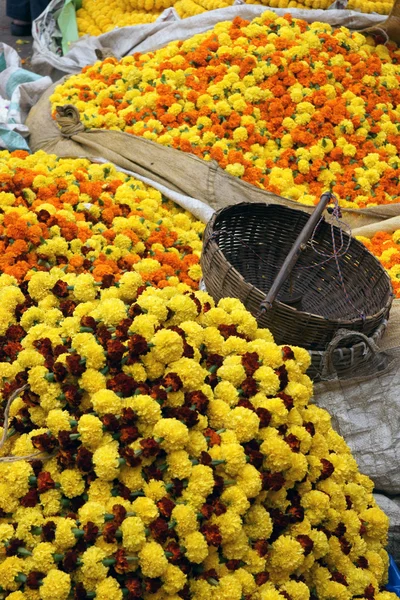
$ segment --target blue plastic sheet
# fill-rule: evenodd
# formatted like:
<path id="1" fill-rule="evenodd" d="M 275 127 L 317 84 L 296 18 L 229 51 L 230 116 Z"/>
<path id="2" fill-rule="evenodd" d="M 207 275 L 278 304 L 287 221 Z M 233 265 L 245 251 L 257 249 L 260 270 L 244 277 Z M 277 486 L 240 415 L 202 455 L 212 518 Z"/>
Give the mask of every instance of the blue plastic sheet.
<path id="1" fill-rule="evenodd" d="M 400 570 L 396 564 L 392 556 L 389 555 L 390 562 L 389 567 L 389 581 L 386 587 L 387 591 L 394 592 L 400 599 Z"/>

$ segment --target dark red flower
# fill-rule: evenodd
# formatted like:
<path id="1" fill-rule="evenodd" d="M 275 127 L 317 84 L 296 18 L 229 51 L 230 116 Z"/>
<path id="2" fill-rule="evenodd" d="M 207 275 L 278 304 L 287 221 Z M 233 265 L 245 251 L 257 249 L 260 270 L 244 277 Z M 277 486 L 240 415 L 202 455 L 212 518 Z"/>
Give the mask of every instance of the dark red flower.
<path id="1" fill-rule="evenodd" d="M 163 518 L 159 517 L 153 521 L 149 526 L 150 531 L 154 539 L 161 544 L 165 543 L 167 539 L 173 532 L 169 530 L 168 524 Z"/>
<path id="2" fill-rule="evenodd" d="M 50 542 L 54 541 L 55 537 L 56 526 L 55 522 L 51 521 L 49 521 L 42 525 L 42 532 L 41 536 L 42 540 L 46 542 Z"/>
<path id="3" fill-rule="evenodd" d="M 127 600 L 132 600 L 141 599 L 143 591 L 142 588 L 142 584 L 140 578 L 131 577 L 131 578 L 125 580 L 124 584 L 128 591 Z"/>
<path id="4" fill-rule="evenodd" d="M 66 345 L 59 344 L 54 347 L 53 352 L 54 358 L 56 359 L 62 354 L 68 353 L 69 349 Z"/>
<path id="5" fill-rule="evenodd" d="M 43 493 L 51 489 L 55 489 L 55 483 L 51 476 L 49 472 L 43 471 L 38 475 L 37 480 L 37 488 L 39 493 Z"/>
<path id="6" fill-rule="evenodd" d="M 53 294 L 59 298 L 65 298 L 69 296 L 68 286 L 67 282 L 60 280 L 58 280 L 51 290 Z"/>
<path id="7" fill-rule="evenodd" d="M 59 308 L 65 318 L 73 315 L 75 309 L 77 304 L 70 299 L 68 299 L 60 303 Z"/>
<path id="8" fill-rule="evenodd" d="M 158 455 L 161 449 L 161 448 L 158 442 L 153 438 L 144 438 L 140 441 L 140 445 L 142 449 L 142 453 L 145 458 L 147 458 Z"/>
<path id="9" fill-rule="evenodd" d="M 53 366 L 53 371 L 55 378 L 57 382 L 61 382 L 65 380 L 68 374 L 68 372 L 64 364 L 57 362 L 55 362 Z"/>
<path id="10" fill-rule="evenodd" d="M 184 487 L 183 481 L 177 478 L 173 478 L 171 481 L 173 487 L 170 494 L 176 498 L 181 497 Z"/>
<path id="11" fill-rule="evenodd" d="M 70 549 L 65 552 L 65 555 L 62 563 L 63 567 L 63 570 L 67 573 L 71 573 L 77 568 L 78 564 L 78 560 L 79 554 L 77 550 L 75 549 Z"/>
<path id="12" fill-rule="evenodd" d="M 103 527 L 102 531 L 103 539 L 108 543 L 112 543 L 116 541 L 115 535 L 118 528 L 118 522 L 117 524 L 114 520 L 104 524 Z"/>
<path id="13" fill-rule="evenodd" d="M 45 573 L 38 571 L 30 571 L 28 575 L 27 574 L 26 586 L 31 589 L 39 589 L 42 583 L 43 578 L 45 577 Z"/>
<path id="14" fill-rule="evenodd" d="M 180 378 L 176 373 L 170 372 L 162 379 L 162 385 L 166 388 L 171 388 L 171 391 L 175 392 L 180 390 L 183 386 L 182 380 Z"/>
<path id="15" fill-rule="evenodd" d="M 338 571 L 333 571 L 335 572 L 331 573 L 331 580 L 341 584 L 347 587 L 348 587 L 347 579 L 346 578 L 343 574 Z M 373 594 L 371 600 L 373 600 L 374 596 Z"/>
<path id="16" fill-rule="evenodd" d="M 107 347 L 107 342 L 112 339 L 112 334 L 108 330 L 106 326 L 105 325 L 101 325 L 97 327 L 96 333 L 96 337 L 100 344 L 105 348 Z"/>
<path id="17" fill-rule="evenodd" d="M 124 427 L 120 429 L 120 434 L 121 434 L 119 439 L 121 444 L 130 444 L 139 438 L 139 432 L 136 426 L 130 426 L 128 427 Z"/>
<path id="18" fill-rule="evenodd" d="M 221 438 L 220 436 L 214 429 L 210 428 L 205 428 L 204 433 L 205 437 L 208 438 L 208 444 L 211 448 L 215 445 L 221 445 Z"/>
<path id="19" fill-rule="evenodd" d="M 23 348 L 20 342 L 14 341 L 10 341 L 5 345 L 3 347 L 3 352 L 5 353 L 6 357 L 10 359 L 12 363 L 17 357 Z"/>
<path id="20" fill-rule="evenodd" d="M 118 419 L 114 414 L 108 413 L 107 413 L 101 419 L 104 426 L 107 431 L 116 432 L 119 430 L 120 424 Z"/>
<path id="21" fill-rule="evenodd" d="M 147 481 L 151 481 L 149 480 L 154 479 L 160 481 L 163 479 L 163 471 L 159 468 L 158 467 L 156 463 L 154 463 L 148 466 L 142 468 L 143 475 L 146 480 Z"/>
<path id="22" fill-rule="evenodd" d="M 321 474 L 319 478 L 320 480 L 324 480 L 330 477 L 334 471 L 334 465 L 328 460 L 323 458 L 319 460 L 321 460 L 322 468 Z"/>
<path id="23" fill-rule="evenodd" d="M 33 342 L 33 346 L 37 349 L 39 353 L 46 357 L 48 354 L 52 355 L 52 344 L 50 339 L 48 338 L 43 338 L 36 340 Z"/>
<path id="24" fill-rule="evenodd" d="M 242 561 L 238 559 L 231 559 L 226 562 L 225 565 L 229 571 L 234 571 L 238 569 L 242 566 Z"/>
<path id="25" fill-rule="evenodd" d="M 183 351 L 182 356 L 188 358 L 193 358 L 194 356 L 194 351 L 193 347 L 184 340 L 183 343 Z"/>
<path id="26" fill-rule="evenodd" d="M 121 456 L 125 460 L 127 465 L 131 467 L 135 467 L 140 465 L 141 464 L 141 460 L 140 455 L 136 455 L 133 449 L 128 446 L 122 448 L 121 447 L 119 452 Z"/>
<path id="27" fill-rule="evenodd" d="M 286 512 L 289 517 L 291 523 L 295 523 L 300 522 L 304 520 L 304 508 L 301 506 L 291 506 L 286 509 Z"/>
<path id="28" fill-rule="evenodd" d="M 257 586 L 259 587 L 266 583 L 269 579 L 269 574 L 266 570 L 262 572 L 255 575 L 255 581 Z"/>
<path id="29" fill-rule="evenodd" d="M 133 322 L 132 319 L 126 318 L 119 322 L 117 326 L 116 325 L 115 336 L 116 338 L 122 341 L 126 341 L 129 337 L 129 328 Z"/>
<path id="30" fill-rule="evenodd" d="M 369 568 L 369 563 L 366 557 L 359 557 L 355 562 L 355 564 L 358 568 L 367 569 Z"/>
<path id="31" fill-rule="evenodd" d="M 38 475 L 41 471 L 43 467 L 43 462 L 37 459 L 35 459 L 29 462 L 33 470 L 36 477 L 38 476 Z"/>
<path id="32" fill-rule="evenodd" d="M 277 397 L 283 400 L 285 406 L 288 411 L 289 411 L 293 408 L 294 404 L 293 398 L 287 394 L 281 391 L 276 394 Z"/>
<path id="33" fill-rule="evenodd" d="M 253 377 L 249 376 L 248 377 L 242 381 L 242 382 L 240 387 L 243 392 L 244 395 L 249 398 L 250 397 L 254 396 L 258 391 L 258 385 L 256 381 Z"/>
<path id="34" fill-rule="evenodd" d="M 364 536 L 367 532 L 367 523 L 365 521 L 361 520 L 360 533 L 359 531 L 360 536 Z"/>
<path id="35" fill-rule="evenodd" d="M 127 350 L 125 346 L 119 340 L 115 339 L 115 340 L 112 339 L 107 341 L 106 350 L 107 348 L 107 362 L 112 366 L 119 366 L 124 354 Z"/>
<path id="36" fill-rule="evenodd" d="M 311 422 L 306 422 L 308 423 L 303 423 L 303 426 L 311 436 L 314 436 L 315 434 L 315 428 L 313 423 Z"/>
<path id="37" fill-rule="evenodd" d="M 146 339 L 142 336 L 138 334 L 134 334 L 129 337 L 128 344 L 129 356 L 132 358 L 138 358 L 143 355 L 146 355 L 149 351 L 148 343 Z"/>
<path id="38" fill-rule="evenodd" d="M 83 526 L 84 533 L 85 531 L 84 539 L 86 543 L 94 543 L 98 537 L 99 529 L 93 522 L 89 521 Z"/>
<path id="39" fill-rule="evenodd" d="M 40 434 L 32 437 L 31 440 L 34 447 L 43 452 L 51 453 L 55 449 L 57 445 L 57 441 L 55 437 L 49 433 Z"/>
<path id="40" fill-rule="evenodd" d="M 20 539 L 16 538 L 12 538 L 6 547 L 6 556 L 16 556 L 20 547 L 24 547 L 25 545 L 24 541 Z"/>
<path id="41" fill-rule="evenodd" d="M 123 396 L 127 397 L 133 395 L 133 394 L 137 387 L 137 384 L 134 379 L 130 376 L 123 373 L 119 373 L 107 381 L 107 388 L 117 393 L 118 392 L 122 393 Z M 111 344 L 109 340 L 108 345 Z"/>
<path id="42" fill-rule="evenodd" d="M 185 405 L 189 407 L 194 406 L 200 413 L 204 414 L 208 406 L 209 400 L 205 394 L 199 390 L 194 391 L 185 393 Z"/>
<path id="43" fill-rule="evenodd" d="M 213 354 L 208 354 L 206 357 L 206 368 L 208 369 L 215 368 L 215 370 L 221 367 L 223 363 L 224 357 L 221 355 L 215 353 Z"/>
<path id="44" fill-rule="evenodd" d="M 78 407 L 81 401 L 83 393 L 79 388 L 74 385 L 63 385 L 62 388 L 63 393 L 68 404 L 74 407 Z"/>
<path id="45" fill-rule="evenodd" d="M 208 452 L 202 451 L 201 451 L 199 460 L 200 464 L 202 464 L 206 466 L 210 466 L 212 462 L 212 458 Z"/>
<path id="46" fill-rule="evenodd" d="M 228 325 L 222 324 L 218 326 L 218 329 L 221 334 L 224 338 L 226 340 L 231 337 L 234 336 L 242 338 L 246 337 L 241 334 L 238 333 L 236 325 Z"/>
<path id="47" fill-rule="evenodd" d="M 93 453 L 83 446 L 80 446 L 77 452 L 76 462 L 77 468 L 83 473 L 88 473 L 92 470 L 93 466 L 92 457 L 93 457 Z"/>
<path id="48" fill-rule="evenodd" d="M 93 332 L 96 332 L 97 326 L 97 324 L 94 318 L 86 315 L 81 318 L 80 325 L 83 327 L 87 328 L 92 329 Z"/>
<path id="49" fill-rule="evenodd" d="M 179 544 L 177 542 L 173 541 L 169 541 L 167 545 L 165 547 L 165 551 L 173 555 L 167 560 L 173 564 L 179 564 L 183 556 L 182 551 Z"/>
<path id="50" fill-rule="evenodd" d="M 7 330 L 5 336 L 6 339 L 11 341 L 12 342 L 19 342 L 26 336 L 26 332 L 24 328 L 19 325 L 10 325 L 10 326 Z"/>
<path id="51" fill-rule="evenodd" d="M 285 441 L 289 446 L 294 453 L 299 453 L 300 451 L 300 441 L 294 434 L 290 434 L 284 438 Z"/>
<path id="52" fill-rule="evenodd" d="M 306 535 L 298 535 L 296 538 L 297 540 L 301 545 L 304 551 L 304 555 L 306 556 L 312 552 L 314 545 L 314 543 L 310 537 Z"/>
<path id="53" fill-rule="evenodd" d="M 157 503 L 157 507 L 158 507 L 161 514 L 165 517 L 169 519 L 171 515 L 172 511 L 175 506 L 175 504 L 169 497 L 165 496 L 164 497 L 160 499 Z"/>
<path id="54" fill-rule="evenodd" d="M 262 481 L 262 490 L 279 491 L 283 487 L 285 483 L 285 479 L 282 473 L 278 472 L 274 473 L 268 472 L 262 472 L 260 474 Z"/>
<path id="55" fill-rule="evenodd" d="M 260 428 L 267 427 L 269 426 L 272 417 L 271 413 L 267 409 L 260 407 L 256 409 L 256 413 L 260 420 Z"/>
<path id="56" fill-rule="evenodd" d="M 208 544 L 217 547 L 221 545 L 222 541 L 222 537 L 218 526 L 206 523 L 201 527 L 201 532 L 204 536 Z"/>
<path id="57" fill-rule="evenodd" d="M 263 539 L 260 539 L 255 542 L 254 547 L 254 548 L 261 557 L 263 557 L 267 554 L 269 546 L 269 544 L 267 540 Z"/>
<path id="58" fill-rule="evenodd" d="M 284 361 L 288 360 L 295 359 L 295 356 L 293 351 L 289 346 L 285 346 L 281 349 L 283 358 Z"/>
<path id="59" fill-rule="evenodd" d="M 340 538 L 339 539 L 340 544 L 343 554 L 347 555 L 350 553 L 352 545 L 351 544 L 344 536 Z"/>
<path id="60" fill-rule="evenodd" d="M 143 314 L 143 311 L 139 304 L 135 303 L 131 305 L 128 311 L 129 317 L 131 317 L 133 319 L 137 316 Z"/>
<path id="61" fill-rule="evenodd" d="M 164 388 L 159 385 L 153 385 L 149 393 L 150 396 L 161 404 L 165 403 L 168 397 L 168 394 Z"/>
<path id="62" fill-rule="evenodd" d="M 115 275 L 113 274 L 104 274 L 102 278 L 102 284 L 101 288 L 104 289 L 110 288 L 110 287 L 114 285 L 115 281 Z"/>
<path id="63" fill-rule="evenodd" d="M 161 588 L 162 584 L 162 580 L 159 578 L 145 578 L 143 582 L 145 591 L 149 594 L 156 594 L 159 589 Z"/>
<path id="64" fill-rule="evenodd" d="M 114 522 L 118 524 L 118 526 L 122 523 L 126 516 L 127 511 L 126 511 L 125 507 L 120 504 L 114 504 L 113 509 L 112 507 L 112 512 L 114 516 Z"/>
<path id="65" fill-rule="evenodd" d="M 77 583 L 74 588 L 74 600 L 87 600 L 88 596 L 86 591 L 82 583 Z"/>
<path id="66" fill-rule="evenodd" d="M 114 566 L 116 572 L 122 575 L 130 570 L 130 566 L 128 561 L 126 557 L 126 552 L 124 548 L 119 548 L 115 554 L 114 557 L 116 559 L 116 563 Z"/>
<path id="67" fill-rule="evenodd" d="M 260 366 L 259 361 L 259 355 L 255 352 L 248 352 L 243 354 L 241 358 L 241 363 L 245 370 L 247 376 L 252 376 L 259 367 Z"/>
<path id="68" fill-rule="evenodd" d="M 66 358 L 67 367 L 71 375 L 76 376 L 74 377 L 79 377 L 85 372 L 86 368 L 81 356 L 78 354 L 69 354 Z"/>
<path id="69" fill-rule="evenodd" d="M 280 381 L 280 390 L 278 391 L 282 391 L 287 387 L 289 380 L 289 378 L 287 370 L 285 365 L 283 365 L 276 369 L 275 372 L 278 377 Z"/>

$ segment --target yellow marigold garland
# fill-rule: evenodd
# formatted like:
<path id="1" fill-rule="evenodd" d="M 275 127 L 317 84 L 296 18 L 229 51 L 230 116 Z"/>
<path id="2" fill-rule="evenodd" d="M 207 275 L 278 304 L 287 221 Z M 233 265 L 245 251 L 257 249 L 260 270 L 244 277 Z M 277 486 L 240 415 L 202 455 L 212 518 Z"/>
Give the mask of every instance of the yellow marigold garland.
<path id="1" fill-rule="evenodd" d="M 335 30 L 325 23 L 308 24 L 287 15 L 283 18 L 269 11 L 250 22 L 237 18 L 232 22 L 218 23 L 212 30 L 182 42 L 176 41 L 154 52 L 97 62 L 57 87 L 51 99 L 53 109 L 65 103 L 73 103 L 79 110 L 85 127 L 121 130 L 195 154 L 206 161 L 215 160 L 231 174 L 263 188 L 306 204 L 314 204 L 325 190 L 332 190 L 339 199 L 341 206 L 355 208 L 399 202 L 400 196 L 399 178 L 400 76 L 400 52 L 394 45 L 382 46 L 368 42 L 362 34 L 342 28 Z M 179 0 L 187 7 L 194 0 Z"/>

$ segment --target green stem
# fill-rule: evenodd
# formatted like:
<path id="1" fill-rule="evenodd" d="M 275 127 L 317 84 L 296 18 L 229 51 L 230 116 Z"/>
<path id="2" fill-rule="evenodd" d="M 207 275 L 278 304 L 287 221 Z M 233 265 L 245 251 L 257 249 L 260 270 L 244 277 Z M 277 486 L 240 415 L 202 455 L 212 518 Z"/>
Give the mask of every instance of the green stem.
<path id="1" fill-rule="evenodd" d="M 25 574 L 21 573 L 19 573 L 14 579 L 15 582 L 18 583 L 26 583 L 27 579 L 27 576 Z"/>
<path id="2" fill-rule="evenodd" d="M 28 550 L 26 548 L 20 547 L 17 550 L 18 555 L 22 557 L 32 556 L 32 553 Z"/>

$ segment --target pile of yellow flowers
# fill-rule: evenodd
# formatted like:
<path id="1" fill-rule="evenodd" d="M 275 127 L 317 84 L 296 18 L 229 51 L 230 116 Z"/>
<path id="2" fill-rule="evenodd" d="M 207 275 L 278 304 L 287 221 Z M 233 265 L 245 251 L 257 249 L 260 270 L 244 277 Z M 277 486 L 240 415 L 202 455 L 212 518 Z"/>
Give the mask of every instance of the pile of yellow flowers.
<path id="1" fill-rule="evenodd" d="M 111 31 L 116 28 L 154 22 L 166 8 L 174 7 L 180 17 L 185 18 L 200 14 L 207 11 L 226 7 L 234 4 L 234 0 L 113 0 L 109 2 L 105 0 L 83 0 L 82 6 L 77 12 L 77 23 L 80 37 L 87 34 L 95 36 Z M 246 0 L 247 4 L 265 5 L 267 7 L 279 8 L 316 9 L 328 9 L 334 0 Z M 349 0 L 347 7 L 348 9 L 366 13 L 376 12 L 385 15 L 390 13 L 393 5 L 393 0 L 380 1 L 376 0 Z"/>
<path id="2" fill-rule="evenodd" d="M 92 165 L 86 160 L 60 160 L 50 155 L 0 152 L 1 252 L 16 270 L 0 274 L 0 391 L 2 396 L 0 439 L 0 599 L 18 600 L 282 600 L 352 599 L 395 600 L 396 595 L 381 590 L 387 581 L 388 557 L 385 550 L 389 520 L 374 502 L 372 481 L 361 475 L 346 443 L 331 427 L 329 414 L 311 403 L 312 383 L 306 374 L 311 358 L 303 348 L 276 345 L 269 331 L 260 328 L 238 299 L 226 298 L 217 303 L 197 287 L 192 275 L 201 276 L 196 258 L 202 227 L 147 187 L 107 165 Z M 147 279 L 169 265 L 176 275 Z"/>
<path id="3" fill-rule="evenodd" d="M 380 590 L 387 578 L 388 557 L 384 549 L 389 520 L 374 502 L 371 480 L 358 472 L 357 465 L 343 439 L 332 429 L 328 413 L 309 402 L 313 388 L 305 372 L 311 362 L 306 350 L 275 345 L 269 330 L 262 330 L 237 299 L 225 298 L 216 307 L 211 297 L 182 285 L 141 291 L 137 275 L 125 272 L 118 285 L 100 290 L 91 276 L 78 286 L 78 277 L 55 267 L 46 273 L 34 273 L 27 286 L 19 287 L 11 276 L 0 275 L 0 302 L 9 313 L 9 322 L 2 325 L 0 376 L 3 397 L 17 396 L 10 409 L 10 426 L 1 456 L 29 458 L 0 464 L 0 537 L 1 547 L 0 576 L 1 596 L 10 600 L 58 600 L 95 598 L 99 600 L 210 600 L 283 600 L 340 599 L 395 600 L 396 595 Z M 68 301 L 77 306 L 66 317 L 61 307 Z"/>
<path id="4" fill-rule="evenodd" d="M 124 57 L 120 62 L 111 57 L 86 68 L 58 86 L 50 98 L 54 115 L 58 106 L 71 103 L 77 106 L 85 127 L 120 130 L 193 154 L 207 161 L 214 160 L 229 173 L 257 186 L 305 204 L 314 205 L 325 191 L 333 191 L 343 207 L 355 208 L 400 202 L 400 149 L 398 131 L 400 127 L 400 52 L 395 45 L 375 45 L 359 33 L 317 22 L 309 24 L 304 21 L 267 11 L 250 22 L 239 18 L 217 24 L 213 30 L 199 34 L 185 41 L 175 41 L 154 52 Z"/>

